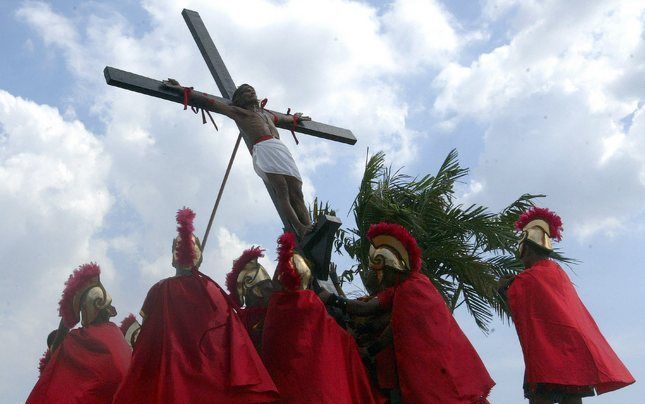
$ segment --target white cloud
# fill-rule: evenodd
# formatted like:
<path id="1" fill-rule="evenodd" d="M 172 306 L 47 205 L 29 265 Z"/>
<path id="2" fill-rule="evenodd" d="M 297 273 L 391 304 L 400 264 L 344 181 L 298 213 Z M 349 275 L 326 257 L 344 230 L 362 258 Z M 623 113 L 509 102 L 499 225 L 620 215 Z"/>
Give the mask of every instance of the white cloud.
<path id="1" fill-rule="evenodd" d="M 205 250 L 203 262 L 200 270 L 209 276 L 224 288 L 226 275 L 232 268 L 233 261 L 245 250 L 259 243 L 249 242 L 244 240 L 224 227 L 212 228 Z M 175 271 L 171 264 L 171 242 L 175 234 L 169 234 L 166 246 L 160 248 L 158 256 L 151 260 L 141 263 L 142 272 L 141 283 L 145 285 L 151 285 L 161 279 L 174 275 Z M 260 258 L 259 262 L 273 275 L 275 264 L 272 258 L 272 246 L 268 246 L 269 251 L 265 251 L 265 257 Z M 136 299 L 128 303 L 138 304 L 142 303 Z"/>
<path id="2" fill-rule="evenodd" d="M 112 197 L 105 183 L 110 163 L 99 141 L 78 120 L 66 121 L 57 109 L 19 98 L 0 89 L 0 209 L 3 213 L 3 233 L 0 237 L 0 266 L 5 270 L 5 280 L 0 285 L 0 293 L 3 309 L 0 319 L 1 324 L 0 337 L 9 346 L 23 346 L 20 350 L 7 351 L 3 356 L 4 367 L 1 372 L 0 390 L 6 391 L 16 378 L 25 384 L 22 390 L 27 391 L 36 373 L 37 357 L 44 351 L 46 334 L 57 326 L 57 304 L 64 282 L 71 271 L 81 263 L 96 259 L 104 269 L 104 280 L 108 285 L 115 280 L 115 273 L 106 255 L 106 244 L 93 236 L 101 228 L 112 203 Z"/>
<path id="3" fill-rule="evenodd" d="M 449 61 L 460 47 L 464 37 L 460 37 L 455 30 L 456 23 L 439 2 L 432 0 L 398 0 L 389 5 L 387 11 L 382 18 L 384 28 L 387 34 L 387 38 L 391 48 L 395 54 L 400 67 L 414 67 L 420 65 L 427 64 L 431 66 L 438 67 Z"/>
<path id="4" fill-rule="evenodd" d="M 211 276 L 215 281 L 224 287 L 226 275 L 232 268 L 233 261 L 239 257 L 243 251 L 253 246 L 254 244 L 241 239 L 226 228 L 220 227 L 214 235 L 217 243 L 216 247 L 206 254 L 204 264 L 201 270 Z M 265 257 L 261 257 L 259 261 L 272 276 L 274 270 L 275 264 L 272 259 L 272 246 L 265 246 L 269 248 L 265 253 Z"/>
<path id="5" fill-rule="evenodd" d="M 108 3 L 90 2 L 63 16 L 50 2 L 24 2 L 16 16 L 38 35 L 24 43 L 46 44 L 73 76 L 64 83 L 74 93 L 73 107 L 63 113 L 0 92 L 0 108 L 9 108 L 0 118 L 1 207 L 10 213 L 12 235 L 1 245 L 20 259 L 7 284 L 6 310 L 0 316 L 8 346 L 28 346 L 30 361 L 2 356 L 8 372 L 3 379 L 34 380 L 36 361 L 51 325 L 63 280 L 74 266 L 92 257 L 104 264 L 109 288 L 122 317 L 128 311 L 137 312 L 149 287 L 160 278 L 171 276 L 170 243 L 175 233 L 174 213 L 185 204 L 198 212 L 196 228 L 203 232 L 237 133 L 231 121 L 217 116 L 218 133 L 180 106 L 105 85 L 101 72 L 105 64 L 159 79 L 169 77 L 212 93 L 216 88 L 180 14 L 182 7 L 199 10 L 236 83 L 252 82 L 261 94 L 269 96 L 271 109 L 304 111 L 317 120 L 352 129 L 360 141 L 354 148 L 300 135 L 301 145 L 295 148 L 288 132 L 282 134 L 304 174 L 307 199 L 317 194 L 314 181 L 326 173 L 338 191 L 331 197 L 344 198 L 354 189 L 339 186 L 350 183 L 342 170 L 353 166 L 354 181 L 363 167 L 366 146 L 373 152 L 384 149 L 397 167 L 415 162 L 425 135 L 407 127 L 410 114 L 420 112 L 407 102 L 405 81 L 411 73 L 420 87 L 439 92 L 433 106 L 441 121 L 425 116 L 422 124 L 449 131 L 472 119 L 485 128 L 485 148 L 464 197 L 499 204 L 528 191 L 549 193 L 549 205 L 563 214 L 568 231 L 590 238 L 602 227 L 619 235 L 628 217 L 640 209 L 645 179 L 645 115 L 638 103 L 643 98 L 643 11 L 639 2 L 549 2 L 496 0 L 486 2 L 482 25 L 467 33 L 439 1 L 396 0 L 380 10 L 358 1 L 259 0 L 238 1 L 143 1 L 145 24 L 134 29 L 135 22 Z M 252 169 L 250 156 L 241 146 L 207 248 L 203 270 L 221 283 L 238 253 L 259 241 L 274 240 L 282 228 L 264 188 Z M 469 40 L 490 39 L 503 44 L 464 65 Z M 75 119 L 86 105 L 105 127 L 97 138 Z M 497 22 L 507 28 L 507 41 L 489 32 Z M 19 308 L 20 301 L 33 290 L 41 291 L 35 302 Z M 633 113 L 628 131 L 620 120 Z M 262 263 L 272 272 L 272 253 Z"/>
<path id="6" fill-rule="evenodd" d="M 294 148 L 288 133 L 282 137 L 293 151 L 305 180 L 304 190 L 308 201 L 317 193 L 311 178 L 324 169 L 346 161 L 357 178 L 364 160 L 365 147 L 386 151 L 391 159 L 403 165 L 417 157 L 413 141 L 420 135 L 405 127 L 408 108 L 391 78 L 424 63 L 433 64 L 455 51 L 459 45 L 449 14 L 435 2 L 396 1 L 384 16 L 378 16 L 376 9 L 360 3 L 337 0 L 330 2 L 304 1 L 273 2 L 257 0 L 242 4 L 231 2 L 216 4 L 200 1 L 188 2 L 181 5 L 199 11 L 237 83 L 252 82 L 261 94 L 270 94 L 269 107 L 282 111 L 288 106 L 311 115 L 317 120 L 351 128 L 360 140 L 356 147 L 332 145 L 322 140 L 300 136 L 301 145 Z M 63 29 L 66 34 L 46 43 L 61 48 L 68 67 L 86 93 L 78 95 L 106 125 L 104 145 L 113 162 L 108 182 L 118 196 L 114 220 L 109 224 L 113 233 L 129 232 L 132 225 L 140 229 L 132 240 L 135 250 L 153 264 L 172 231 L 174 211 L 183 205 L 191 206 L 198 214 L 197 228 L 204 228 L 237 132 L 233 123 L 222 117 L 216 117 L 221 132 L 215 133 L 210 126 L 201 126 L 198 117 L 181 110 L 181 106 L 106 86 L 98 72 L 106 64 L 157 78 L 174 77 L 184 84 L 208 91 L 214 88 L 211 77 L 180 15 L 181 7 L 169 0 L 142 3 L 150 18 L 149 31 L 135 35 L 124 17 L 102 5 L 85 5 L 82 20 L 60 15 L 47 4 L 27 2 L 17 14 L 44 38 Z M 243 234 L 248 225 L 267 225 L 278 234 L 281 226 L 262 184 L 252 170 L 249 156 L 242 146 L 235 164 L 215 224 Z M 399 23 L 418 33 L 414 42 L 402 38 Z M 413 14 L 414 7 L 422 7 L 423 17 Z M 422 39 L 431 34 L 441 41 Z"/>
<path id="7" fill-rule="evenodd" d="M 524 192 L 549 194 L 547 204 L 558 209 L 572 233 L 584 238 L 600 232 L 620 232 L 625 221 L 641 212 L 645 190 L 637 175 L 645 170 L 642 154 L 642 138 L 645 132 L 625 131 L 621 121 L 636 110 L 634 117 L 635 125 L 640 113 L 637 106 L 645 94 L 627 90 L 624 79 L 633 79 L 645 60 L 642 40 L 645 12 L 642 2 L 585 2 L 583 8 L 577 2 L 552 2 L 538 3 L 490 2 L 499 13 L 488 15 L 494 19 L 514 8 L 515 18 L 524 21 L 507 43 L 479 56 L 469 67 L 452 62 L 438 75 L 433 84 L 440 92 L 434 103 L 435 111 L 443 116 L 448 128 L 458 122 L 474 120 L 486 128 L 485 149 L 474 172 L 476 181 L 486 182 L 486 188 L 478 197 L 496 206 Z"/>
<path id="8" fill-rule="evenodd" d="M 318 120 L 352 128 L 359 139 L 358 147 L 330 148 L 320 140 L 305 138 L 296 157 L 304 173 L 312 172 L 321 164 L 329 165 L 339 157 L 363 155 L 366 142 L 374 149 L 384 149 L 392 154 L 392 158 L 405 164 L 417 157 L 410 144 L 416 135 L 405 127 L 408 108 L 392 78 L 426 65 L 437 67 L 461 46 L 451 15 L 436 1 L 395 1 L 381 17 L 375 9 L 364 4 L 340 0 L 324 2 L 299 0 L 276 3 L 258 0 L 238 3 L 187 2 L 181 6 L 198 10 L 211 32 L 236 82 L 252 82 L 261 94 L 270 95 L 270 107 L 281 110 L 289 106 L 308 113 Z M 158 78 L 171 75 L 184 83 L 208 90 L 213 88 L 213 83 L 180 15 L 181 7 L 174 1 L 142 2 L 151 19 L 151 30 L 143 35 L 133 35 L 126 19 L 111 10 L 99 5 L 100 14 L 88 5 L 84 8 L 86 25 L 55 13 L 50 6 L 35 2 L 28 2 L 17 14 L 45 38 L 51 37 L 49 21 L 57 31 L 65 27 L 66 34 L 46 42 L 62 49 L 72 72 L 85 81 L 80 86 L 95 95 L 89 101 L 97 113 L 113 112 L 114 102 L 125 103 L 135 117 L 149 117 L 140 98 L 122 92 L 106 99 L 103 95 L 107 92 L 96 72 L 107 64 Z M 137 107 L 133 109 L 127 99 L 137 99 Z M 249 55 L 262 55 L 258 59 L 249 60 Z M 156 119 L 160 111 L 155 111 L 151 118 Z"/>

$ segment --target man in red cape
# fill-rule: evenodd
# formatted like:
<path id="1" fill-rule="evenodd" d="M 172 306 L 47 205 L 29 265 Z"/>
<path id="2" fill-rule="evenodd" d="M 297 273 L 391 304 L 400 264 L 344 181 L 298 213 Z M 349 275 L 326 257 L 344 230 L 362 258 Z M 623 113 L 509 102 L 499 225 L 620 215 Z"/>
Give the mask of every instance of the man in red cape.
<path id="1" fill-rule="evenodd" d="M 353 404 L 377 403 L 382 401 L 379 395 L 373 390 L 353 338 L 335 322 L 315 293 L 308 289 L 311 279 L 311 271 L 302 256 L 294 254 L 295 240 L 293 233 L 285 233 L 279 238 L 278 261 L 275 278 L 281 285 L 283 290 L 272 294 L 269 303 L 263 333 L 263 359 L 280 392 L 282 403 Z"/>
<path id="2" fill-rule="evenodd" d="M 470 404 L 487 402 L 486 398 L 495 384 L 475 350 L 454 319 L 442 297 L 427 277 L 421 273 L 421 252 L 414 238 L 401 225 L 381 222 L 370 227 L 367 236 L 370 241 L 370 269 L 375 270 L 382 289 L 375 298 L 367 302 L 345 299 L 323 293 L 321 297 L 330 305 L 356 315 L 368 315 L 391 310 L 390 324 L 383 332 L 382 338 L 367 348 L 368 352 L 375 356 L 379 382 L 387 382 L 382 388 L 399 390 L 402 403 Z"/>
<path id="3" fill-rule="evenodd" d="M 525 267 L 524 271 L 513 277 L 505 277 L 500 280 L 500 293 L 506 297 L 519 338 L 525 361 L 525 396 L 531 404 L 552 403 L 556 402 L 570 404 L 581 403 L 583 397 L 600 394 L 624 387 L 634 382 L 634 379 L 604 338 L 595 322 L 578 296 L 572 283 L 560 266 L 548 258 L 553 251 L 551 239 L 561 240 L 561 218 L 547 209 L 534 207 L 522 215 L 515 225 L 517 230 L 523 232 L 519 245 L 519 255 Z"/>
<path id="4" fill-rule="evenodd" d="M 226 287 L 236 308 L 237 314 L 245 326 L 257 350 L 261 353 L 262 332 L 269 299 L 273 291 L 273 286 L 271 278 L 264 267 L 258 262 L 259 258 L 264 256 L 264 250 L 259 247 L 251 247 L 243 252 L 241 256 L 234 261 L 232 270 L 226 276 Z"/>
<path id="5" fill-rule="evenodd" d="M 60 326 L 50 347 L 51 357 L 43 366 L 40 378 L 27 399 L 27 403 L 72 403 L 107 404 L 111 403 L 115 392 L 129 366 L 131 355 L 131 350 L 117 326 L 108 319 L 117 313 L 111 304 L 112 300 L 99 280 L 100 270 L 98 265 L 92 263 L 79 266 L 69 278 L 59 305 L 61 320 Z M 82 327 L 69 330 L 75 326 L 80 320 Z"/>
<path id="6" fill-rule="evenodd" d="M 141 311 L 143 323 L 135 344 L 131 367 L 115 397 L 114 403 L 261 403 L 275 401 L 278 396 L 275 386 L 263 365 L 243 325 L 232 309 L 226 295 L 216 283 L 197 270 L 202 260 L 200 242 L 193 234 L 193 220 L 195 215 L 190 209 L 184 208 L 177 213 L 179 235 L 173 242 L 173 265 L 176 269 L 176 276 L 162 280 L 153 286 L 148 293 Z"/>

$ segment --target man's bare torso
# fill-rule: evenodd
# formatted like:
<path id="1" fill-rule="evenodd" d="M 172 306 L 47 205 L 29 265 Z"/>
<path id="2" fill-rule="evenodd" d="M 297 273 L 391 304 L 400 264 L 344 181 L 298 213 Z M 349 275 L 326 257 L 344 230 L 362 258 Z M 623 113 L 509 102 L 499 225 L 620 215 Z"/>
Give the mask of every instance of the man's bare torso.
<path id="1" fill-rule="evenodd" d="M 235 120 L 241 130 L 248 135 L 254 145 L 261 137 L 269 135 L 279 139 L 279 134 L 273 122 L 273 115 L 263 110 L 249 110 L 237 107 L 232 107 L 240 110 Z"/>

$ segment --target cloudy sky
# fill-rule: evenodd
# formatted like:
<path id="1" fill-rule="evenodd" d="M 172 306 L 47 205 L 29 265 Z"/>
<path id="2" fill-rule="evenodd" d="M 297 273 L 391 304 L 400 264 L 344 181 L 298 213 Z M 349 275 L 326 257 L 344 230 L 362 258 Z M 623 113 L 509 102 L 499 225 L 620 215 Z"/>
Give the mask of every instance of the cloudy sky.
<path id="1" fill-rule="evenodd" d="M 65 280 L 75 266 L 94 259 L 103 269 L 102 278 L 122 316 L 138 311 L 148 288 L 160 278 L 171 275 L 170 252 L 175 210 L 187 204 L 197 212 L 197 234 L 203 231 L 237 133 L 231 121 L 216 116 L 219 132 L 176 104 L 107 86 L 101 70 L 108 65 L 159 79 L 171 77 L 209 93 L 218 91 L 179 12 L 186 7 L 200 12 L 236 83 L 251 82 L 274 110 L 303 110 L 317 120 L 352 129 L 359 141 L 351 147 L 301 135 L 297 148 L 287 132 L 284 137 L 304 175 L 306 199 L 330 200 L 344 221 L 356 191 L 367 151 L 385 150 L 388 162 L 414 176 L 434 172 L 451 148 L 458 148 L 461 163 L 472 170 L 459 192 L 463 202 L 481 203 L 498 210 L 524 192 L 548 194 L 542 204 L 559 212 L 566 226 L 561 249 L 582 261 L 569 275 L 609 341 L 638 380 L 645 374 L 644 269 L 642 246 L 645 242 L 645 2 L 641 1 L 397 0 L 392 1 L 304 0 L 184 1 L 162 0 L 69 1 L 0 1 L 0 208 L 4 232 L 0 236 L 0 337 L 0 394 L 7 403 L 25 399 L 37 377 L 37 366 L 48 332 L 57 326 L 57 303 Z M 264 264 L 272 270 L 280 221 L 245 151 L 236 160 L 206 252 L 203 270 L 220 282 L 242 249 L 258 243 L 270 250 Z M 455 314 L 497 382 L 490 399 L 493 404 L 522 403 L 523 361 L 514 328 L 498 321 L 490 335 L 482 334 L 465 312 Z M 637 403 L 645 393 L 640 384 L 594 399 L 595 403 Z"/>

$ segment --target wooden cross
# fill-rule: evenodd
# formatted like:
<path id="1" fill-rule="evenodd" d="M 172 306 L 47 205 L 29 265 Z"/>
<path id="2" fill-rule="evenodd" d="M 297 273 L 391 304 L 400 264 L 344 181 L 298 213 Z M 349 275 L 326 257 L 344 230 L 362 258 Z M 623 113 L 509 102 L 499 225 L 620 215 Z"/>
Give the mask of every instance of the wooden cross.
<path id="1" fill-rule="evenodd" d="M 182 14 L 189 29 L 221 93 L 223 98 L 212 95 L 206 95 L 206 97 L 230 104 L 236 87 L 199 14 L 194 11 L 183 9 Z M 184 96 L 168 88 L 160 81 L 121 70 L 109 66 L 104 68 L 104 73 L 107 84 L 148 95 L 184 104 Z M 277 127 L 317 137 L 352 145 L 356 143 L 356 139 L 350 130 L 340 128 L 314 121 L 301 121 L 295 127 L 285 124 L 278 124 Z M 212 221 L 241 138 L 245 140 L 248 150 L 252 150 L 253 145 L 250 139 L 241 129 L 239 136 L 229 163 L 205 236 L 201 243 L 205 245 Z M 273 190 L 269 185 L 265 184 L 286 230 L 294 230 L 278 207 L 277 200 Z M 188 104 L 194 107 L 212 111 L 212 107 L 207 103 L 190 100 Z"/>

